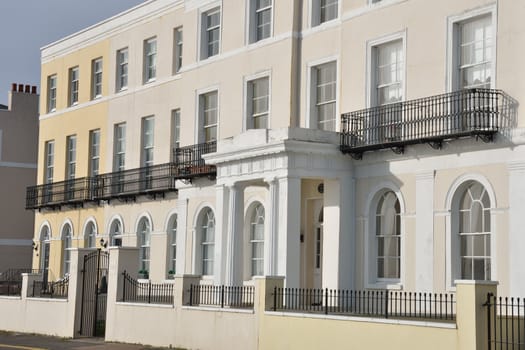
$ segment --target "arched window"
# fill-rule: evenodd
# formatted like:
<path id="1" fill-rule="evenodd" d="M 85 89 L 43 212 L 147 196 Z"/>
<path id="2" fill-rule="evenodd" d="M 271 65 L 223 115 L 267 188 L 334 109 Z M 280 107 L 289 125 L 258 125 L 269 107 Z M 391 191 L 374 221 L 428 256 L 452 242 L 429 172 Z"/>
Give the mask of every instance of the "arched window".
<path id="1" fill-rule="evenodd" d="M 50 251 L 50 232 L 48 226 L 43 226 L 40 235 L 40 262 L 39 266 L 42 271 L 43 277 L 44 282 L 47 282 L 48 276 L 49 267 Z"/>
<path id="2" fill-rule="evenodd" d="M 254 206 L 250 219 L 250 232 L 251 264 L 251 276 L 260 276 L 264 274 L 264 233 L 265 211 L 263 205 L 259 203 Z"/>
<path id="3" fill-rule="evenodd" d="M 119 219 L 114 219 L 110 226 L 109 235 L 109 245 L 112 246 L 121 246 L 122 244 L 122 238 L 121 238 L 123 233 L 122 224 Z"/>
<path id="4" fill-rule="evenodd" d="M 148 218 L 144 217 L 139 221 L 137 235 L 138 241 L 139 253 L 140 269 L 139 274 L 142 274 L 144 278 L 149 278 L 150 260 L 150 244 L 151 228 L 151 224 Z"/>
<path id="5" fill-rule="evenodd" d="M 70 224 L 66 223 L 63 228 L 62 230 L 63 250 L 63 267 L 64 275 L 70 274 L 71 254 L 70 248 L 72 247 L 72 229 Z"/>
<path id="6" fill-rule="evenodd" d="M 487 191 L 479 182 L 471 181 L 466 187 L 460 188 L 461 194 L 457 208 L 458 228 L 457 233 L 459 242 L 460 268 L 460 278 L 472 280 L 491 280 L 491 233 L 490 200 Z"/>
<path id="7" fill-rule="evenodd" d="M 393 191 L 388 191 L 381 195 L 377 204 L 375 219 L 375 238 L 376 260 L 376 273 L 377 279 L 400 279 L 401 237 L 400 203 L 396 195 Z"/>
<path id="8" fill-rule="evenodd" d="M 95 224 L 91 221 L 87 223 L 84 236 L 85 238 L 85 247 L 88 248 L 95 248 L 96 244 L 96 233 L 97 235 Z"/>
<path id="9" fill-rule="evenodd" d="M 172 276 L 176 274 L 176 264 L 177 254 L 176 250 L 177 246 L 177 215 L 175 214 L 171 216 L 168 225 L 168 240 L 167 238 L 168 246 L 169 257 L 168 266 L 168 276 Z"/>
<path id="10" fill-rule="evenodd" d="M 213 211 L 209 208 L 205 208 L 201 213 L 200 218 L 198 224 L 198 228 L 200 231 L 200 243 L 201 255 L 202 275 L 213 275 L 214 271 L 214 254 L 215 232 L 215 220 Z"/>

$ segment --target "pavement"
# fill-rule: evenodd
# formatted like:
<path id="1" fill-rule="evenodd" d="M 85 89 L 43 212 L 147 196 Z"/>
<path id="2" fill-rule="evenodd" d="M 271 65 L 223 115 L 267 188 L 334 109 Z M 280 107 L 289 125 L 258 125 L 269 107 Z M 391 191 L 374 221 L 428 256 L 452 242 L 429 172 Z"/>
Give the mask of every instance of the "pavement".
<path id="1" fill-rule="evenodd" d="M 169 348 L 158 348 L 141 345 L 137 345 L 117 343 L 110 343 L 106 342 L 101 338 L 88 338 L 68 339 L 36 335 L 0 331 L 0 350 L 63 350 L 67 349 L 86 350 L 165 350 Z"/>

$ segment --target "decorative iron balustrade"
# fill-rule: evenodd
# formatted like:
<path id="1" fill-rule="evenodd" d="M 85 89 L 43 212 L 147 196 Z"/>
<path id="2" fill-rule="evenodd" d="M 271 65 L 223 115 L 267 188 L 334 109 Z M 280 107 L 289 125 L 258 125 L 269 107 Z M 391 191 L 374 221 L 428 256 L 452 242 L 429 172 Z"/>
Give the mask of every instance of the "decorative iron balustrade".
<path id="1" fill-rule="evenodd" d="M 342 152 L 351 154 L 355 159 L 360 159 L 363 152 L 389 148 L 401 153 L 406 145 L 422 143 L 428 143 L 434 148 L 441 148 L 442 141 L 457 138 L 470 136 L 478 137 L 488 142 L 492 140 L 494 135 L 503 128 L 509 126 L 513 107 L 516 103 L 512 98 L 500 90 L 488 89 L 469 89 L 455 92 L 364 109 L 342 115 L 342 131 L 340 135 L 340 147 Z"/>
<path id="2" fill-rule="evenodd" d="M 203 176 L 212 177 L 216 176 L 216 169 L 215 165 L 207 165 L 202 157 L 205 154 L 216 152 L 217 148 L 216 140 L 211 142 L 204 143 L 183 147 L 175 148 L 173 157 L 177 172 L 176 177 L 182 179 L 190 179 Z"/>
<path id="3" fill-rule="evenodd" d="M 89 177 L 81 178 L 46 184 L 28 187 L 26 194 L 26 209 L 39 209 L 45 207 L 51 207 L 65 205 L 74 205 L 93 200 L 94 178 Z"/>
<path id="4" fill-rule="evenodd" d="M 182 179 L 191 180 L 198 177 L 214 178 L 216 174 L 216 166 L 205 164 L 202 155 L 216 151 L 216 141 L 174 149 L 174 162 L 96 175 L 98 176 L 88 177 L 41 185 L 28 187 L 26 194 L 26 209 L 35 209 L 59 207 L 65 205 L 80 205 L 86 202 L 134 197 L 140 195 L 157 195 L 172 191 L 176 191 L 175 182 Z"/>
<path id="5" fill-rule="evenodd" d="M 34 297 L 44 298 L 48 298 L 67 299 L 68 295 L 69 279 L 69 275 L 63 279 L 55 282 L 35 281 L 33 283 L 31 296 Z"/>
<path id="6" fill-rule="evenodd" d="M 151 283 L 151 281 L 145 282 L 141 282 L 131 277 L 125 270 L 123 273 L 122 302 L 135 303 L 162 304 L 173 304 L 174 300 L 174 291 L 172 283 Z"/>
<path id="7" fill-rule="evenodd" d="M 12 268 L 0 273 L 0 295 L 7 296 L 19 296 L 21 292 L 22 284 L 22 273 L 30 273 L 37 274 L 42 273 L 40 269 L 23 268 L 17 269 Z"/>
<path id="8" fill-rule="evenodd" d="M 176 190 L 174 177 L 175 171 L 174 163 L 166 163 L 164 164 L 156 165 L 114 172 L 100 175 L 96 177 L 96 183 L 94 197 L 98 200 L 108 200 L 114 198 L 134 196 L 148 194 L 162 193 Z"/>
<path id="9" fill-rule="evenodd" d="M 369 290 L 365 291 L 347 290 L 323 289 L 280 288 L 274 287 L 272 311 L 282 311 L 329 314 L 383 318 L 408 319 L 420 319 L 442 321 L 455 321 L 456 303 L 453 294 L 422 293 L 397 291 Z"/>
<path id="10" fill-rule="evenodd" d="M 253 309 L 254 305 L 255 289 L 253 286 L 232 286 L 196 285 L 191 284 L 189 291 L 189 306 L 210 306 L 224 308 Z"/>
<path id="11" fill-rule="evenodd" d="M 487 309 L 487 331 L 488 349 L 521 349 L 525 348 L 525 298 L 503 297 L 498 297 L 488 292 L 486 303 L 484 305 Z"/>

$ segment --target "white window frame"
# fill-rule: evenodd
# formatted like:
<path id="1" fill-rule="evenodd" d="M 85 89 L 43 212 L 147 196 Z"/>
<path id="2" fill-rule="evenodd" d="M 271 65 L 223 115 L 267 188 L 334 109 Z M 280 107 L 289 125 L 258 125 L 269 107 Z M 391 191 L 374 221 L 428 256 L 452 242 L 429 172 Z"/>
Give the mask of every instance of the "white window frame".
<path id="1" fill-rule="evenodd" d="M 175 149 L 180 147 L 180 143 L 181 117 L 181 112 L 180 108 L 177 108 L 172 110 L 171 117 L 171 126 L 172 154 Z"/>
<path id="2" fill-rule="evenodd" d="M 498 281 L 498 265 L 497 244 L 496 240 L 497 230 L 496 224 L 499 211 L 497 200 L 493 186 L 484 176 L 478 173 L 467 173 L 457 178 L 450 187 L 446 196 L 446 211 L 445 220 L 446 224 L 445 228 L 446 238 L 446 287 L 448 291 L 456 291 L 456 282 L 460 276 L 461 270 L 458 262 L 460 250 L 458 237 L 456 228 L 459 227 L 458 218 L 454 213 L 454 209 L 456 208 L 459 201 L 458 193 L 462 192 L 467 184 L 473 181 L 480 183 L 485 189 L 489 197 L 491 208 L 490 207 L 491 257 L 491 281 Z"/>
<path id="3" fill-rule="evenodd" d="M 89 140 L 89 176 L 93 177 L 100 173 L 100 129 L 95 129 L 90 131 Z"/>
<path id="4" fill-rule="evenodd" d="M 366 99 L 367 107 L 369 108 L 377 105 L 376 80 L 376 75 L 375 52 L 376 47 L 396 41 L 401 40 L 402 42 L 402 48 L 404 57 L 402 70 L 403 69 L 401 88 L 403 96 L 401 101 L 405 101 L 407 97 L 406 94 L 406 84 L 407 72 L 406 68 L 407 64 L 407 46 L 406 39 L 407 33 L 405 28 L 405 30 L 368 41 L 367 42 L 367 58 L 366 81 Z"/>
<path id="5" fill-rule="evenodd" d="M 104 58 L 100 57 L 93 60 L 91 66 L 92 71 L 91 84 L 92 89 L 91 92 L 91 99 L 97 99 L 102 97 L 103 81 L 102 83 L 103 73 L 103 59 Z"/>
<path id="6" fill-rule="evenodd" d="M 49 184 L 53 183 L 54 171 L 54 160 L 55 142 L 54 140 L 50 140 L 45 142 L 45 149 L 44 160 L 45 164 L 44 169 L 44 179 L 43 179 L 45 184 Z"/>
<path id="7" fill-rule="evenodd" d="M 488 6 L 480 8 L 464 13 L 447 17 L 447 56 L 446 89 L 447 92 L 452 92 L 457 90 L 460 86 L 457 72 L 459 60 L 459 51 L 457 47 L 458 39 L 458 26 L 463 22 L 473 20 L 478 17 L 489 16 L 491 17 L 492 33 L 492 53 L 491 86 L 492 89 L 496 87 L 497 74 L 497 37 L 498 21 L 497 4 L 493 4 Z"/>
<path id="8" fill-rule="evenodd" d="M 174 28 L 173 33 L 173 74 L 180 73 L 183 63 L 184 41 L 184 36 L 183 25 L 178 27 Z"/>
<path id="9" fill-rule="evenodd" d="M 393 183 L 384 181 L 380 183 L 370 191 L 366 201 L 365 213 L 363 222 L 364 229 L 363 231 L 366 237 L 364 253 L 365 257 L 365 264 L 364 268 L 365 278 L 365 288 L 370 289 L 402 289 L 405 281 L 405 270 L 407 250 L 405 243 L 406 230 L 405 219 L 406 207 L 404 198 L 398 187 Z M 400 228 L 401 232 L 400 243 L 400 249 L 401 253 L 400 260 L 400 279 L 378 279 L 376 266 L 377 254 L 377 249 L 375 244 L 376 236 L 376 212 L 379 199 L 387 191 L 392 191 L 396 196 L 399 201 L 400 207 Z"/>
<path id="10" fill-rule="evenodd" d="M 153 115 L 142 118 L 141 125 L 141 167 L 149 167 L 154 165 L 155 137 L 155 117 Z M 146 127 L 151 122 L 151 130 L 147 130 Z M 151 138 L 150 143 L 148 143 L 148 138 Z M 151 155 L 151 159 L 148 158 L 149 153 Z"/>
<path id="11" fill-rule="evenodd" d="M 177 272 L 176 268 L 177 262 L 177 243 L 178 217 L 176 213 L 175 213 L 170 216 L 168 223 L 167 232 L 168 253 L 167 276 L 174 276 Z"/>
<path id="12" fill-rule="evenodd" d="M 257 0 L 249 0 L 247 8 L 247 12 L 246 17 L 247 18 L 246 41 L 247 44 L 252 44 L 272 38 L 274 33 L 274 4 L 275 0 L 270 0 L 271 2 L 270 6 L 268 6 L 262 9 L 256 9 Z M 262 38 L 258 38 L 257 33 L 258 24 L 257 17 L 257 13 L 265 11 L 266 10 L 270 10 L 270 32 L 268 37 Z"/>
<path id="13" fill-rule="evenodd" d="M 158 50 L 158 46 L 157 37 L 155 36 L 144 40 L 143 45 L 143 83 L 146 84 L 155 81 L 157 76 L 157 67 L 158 59 L 157 61 Z M 148 51 L 148 47 L 153 43 L 155 44 L 155 50 Z"/>
<path id="14" fill-rule="evenodd" d="M 47 112 L 50 113 L 56 111 L 57 89 L 57 74 L 53 74 L 48 76 L 47 81 Z"/>
<path id="15" fill-rule="evenodd" d="M 250 257 L 249 269 L 251 278 L 258 276 L 263 276 L 265 272 L 265 260 L 264 247 L 265 243 L 266 221 L 266 210 L 263 204 L 259 202 L 253 202 L 251 210 L 249 214 L 249 228 L 248 232 L 249 248 L 250 249 L 248 253 Z M 262 239 L 255 239 L 253 236 L 253 228 L 257 223 L 259 216 L 256 218 L 256 222 L 252 222 L 253 216 L 257 214 L 257 210 L 260 206 L 263 211 L 262 223 L 263 227 L 263 235 Z M 253 248 L 255 244 L 261 244 L 262 242 L 263 248 L 263 252 L 262 257 L 256 259 L 253 255 Z M 259 275 L 254 272 L 253 265 L 255 261 L 259 261 L 262 265 L 262 271 Z"/>
<path id="16" fill-rule="evenodd" d="M 321 0 L 312 0 L 309 2 L 310 8 L 310 26 L 315 27 L 323 25 L 327 23 L 330 23 L 337 20 L 341 18 L 342 2 L 345 0 L 337 0 L 337 15 L 335 18 L 321 22 Z"/>
<path id="17" fill-rule="evenodd" d="M 307 116 L 305 122 L 305 127 L 308 128 L 317 129 L 318 121 L 316 101 L 317 100 L 316 91 L 316 81 L 317 67 L 329 63 L 335 62 L 336 70 L 336 80 L 335 125 L 335 131 L 340 131 L 339 113 L 340 107 L 340 82 L 341 76 L 340 60 L 338 55 L 336 56 L 332 56 L 313 61 L 307 63 L 307 74 L 306 72 L 308 89 L 307 98 Z"/>
<path id="18" fill-rule="evenodd" d="M 75 135 L 70 135 L 66 137 L 66 170 L 65 179 L 70 180 L 74 179 L 76 175 L 76 170 L 77 136 Z"/>
<path id="19" fill-rule="evenodd" d="M 203 60 L 218 56 L 222 53 L 222 18 L 223 14 L 222 7 L 222 1 L 218 1 L 208 5 L 209 6 L 204 7 L 199 10 L 199 29 L 200 33 L 198 36 L 199 40 L 197 48 L 198 52 L 197 57 L 199 57 L 199 60 Z M 219 39 L 218 52 L 210 57 L 208 54 L 208 45 L 207 34 L 210 29 L 206 27 L 206 17 L 215 11 L 219 11 Z"/>
<path id="20" fill-rule="evenodd" d="M 125 170 L 126 159 L 126 142 L 127 124 L 124 122 L 114 124 L 113 157 L 113 171 L 121 171 Z M 123 130 L 123 136 L 121 137 L 118 136 L 118 130 Z M 123 161 L 122 164 L 119 164 L 118 160 L 122 158 Z M 119 150 L 119 145 L 121 146 Z"/>
<path id="21" fill-rule="evenodd" d="M 266 129 L 271 129 L 272 91 L 272 80 L 271 71 L 265 71 L 257 74 L 244 77 L 243 92 L 243 116 L 244 114 L 243 123 L 243 131 L 253 129 L 252 114 L 252 106 L 251 108 L 252 98 L 250 90 L 251 88 L 251 83 L 257 80 L 267 78 L 268 80 L 268 100 L 267 121 L 267 125 Z"/>
<path id="22" fill-rule="evenodd" d="M 195 249 L 197 254 L 195 254 L 196 260 L 195 272 L 201 275 L 209 278 L 215 274 L 216 265 L 215 252 L 216 254 L 215 245 L 215 240 L 217 237 L 216 227 L 217 222 L 214 210 L 209 206 L 205 206 L 198 211 L 196 226 L 197 237 Z M 214 239 L 209 241 L 204 241 L 203 232 L 205 226 L 204 223 L 205 219 L 207 228 L 209 223 L 208 214 L 210 211 L 213 215 L 214 229 Z M 204 249 L 210 246 L 213 246 L 213 255 L 209 258 L 205 260 L 204 255 Z M 212 271 L 205 271 L 205 261 L 212 261 Z M 212 272 L 210 273 L 204 273 L 206 272 Z"/>
<path id="23" fill-rule="evenodd" d="M 147 216 L 142 216 L 139 220 L 137 226 L 136 235 L 137 233 L 137 248 L 139 248 L 139 273 L 145 270 L 148 277 L 151 271 L 151 236 L 153 232 L 153 228 L 151 219 Z"/>
<path id="24" fill-rule="evenodd" d="M 204 123 L 203 108 L 202 97 L 207 94 L 214 92 L 218 93 L 217 94 L 217 121 L 216 125 L 217 129 L 216 138 L 218 141 L 220 138 L 220 127 L 219 129 L 220 121 L 220 91 L 218 86 L 210 87 L 196 91 L 196 99 L 195 106 L 197 106 L 196 110 L 195 127 L 195 143 L 197 144 L 205 142 L 205 135 L 203 132 L 203 121 Z"/>
<path id="25" fill-rule="evenodd" d="M 70 68 L 68 72 L 68 89 L 69 93 L 68 98 L 68 106 L 74 106 L 78 104 L 79 100 L 79 93 L 80 75 L 79 66 L 75 66 L 75 67 Z"/>
<path id="26" fill-rule="evenodd" d="M 63 242 L 63 256 L 62 260 L 63 276 L 67 276 L 70 274 L 71 262 L 71 252 L 73 236 L 73 227 L 69 220 L 63 224 L 61 231 L 61 239 Z"/>
<path id="27" fill-rule="evenodd" d="M 97 225 L 94 219 L 89 219 L 86 223 L 84 228 L 85 248 L 96 248 L 96 247 Z"/>
<path id="28" fill-rule="evenodd" d="M 129 81 L 128 82 L 129 76 L 129 51 L 128 47 L 126 47 L 121 49 L 116 52 L 116 92 L 127 90 Z"/>
<path id="29" fill-rule="evenodd" d="M 109 246 L 122 246 L 122 240 L 124 232 L 124 228 L 122 218 L 118 216 L 115 216 L 110 220 L 110 224 L 108 230 L 108 237 L 109 243 L 108 241 Z"/>

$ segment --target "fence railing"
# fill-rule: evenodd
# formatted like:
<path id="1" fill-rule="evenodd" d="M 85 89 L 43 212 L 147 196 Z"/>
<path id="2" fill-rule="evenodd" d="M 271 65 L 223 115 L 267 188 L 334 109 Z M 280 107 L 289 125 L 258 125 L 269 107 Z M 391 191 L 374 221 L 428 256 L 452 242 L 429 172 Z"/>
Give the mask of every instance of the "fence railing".
<path id="1" fill-rule="evenodd" d="M 501 90 L 487 89 L 468 89 L 445 94 L 369 108 L 349 113 L 343 114 L 341 118 L 341 150 L 346 153 L 361 153 L 365 151 L 387 148 L 401 147 L 408 144 L 441 142 L 442 140 L 465 136 L 477 136 L 489 138 L 502 128 L 509 126 L 512 112 L 510 107 L 515 101 Z"/>
<path id="2" fill-rule="evenodd" d="M 20 281 L 0 281 L 0 296 L 20 296 L 21 294 L 22 282 Z"/>
<path id="3" fill-rule="evenodd" d="M 53 282 L 35 281 L 33 283 L 31 297 L 49 298 L 65 299 L 68 297 L 69 277 L 65 277 L 64 279 L 57 281 Z"/>
<path id="4" fill-rule="evenodd" d="M 36 209 L 48 206 L 56 206 L 60 205 L 81 203 L 87 201 L 93 200 L 93 196 L 94 178 L 89 177 L 81 178 L 46 184 L 28 187 L 26 194 L 26 209 Z"/>
<path id="5" fill-rule="evenodd" d="M 98 175 L 96 179 L 96 189 L 94 192 L 94 197 L 96 200 L 107 199 L 143 194 L 159 192 L 163 192 L 175 190 L 175 179 L 174 181 L 175 168 L 174 164 L 168 163 L 150 166 Z"/>
<path id="6" fill-rule="evenodd" d="M 196 285 L 192 284 L 188 292 L 189 294 L 189 306 L 211 306 L 223 308 L 230 308 L 249 309 L 254 307 L 255 288 L 252 286 L 232 286 Z"/>
<path id="7" fill-rule="evenodd" d="M 22 282 L 22 273 L 41 273 L 41 269 L 23 268 L 12 268 L 0 273 L 0 295 L 5 296 L 18 296 L 21 294 Z"/>
<path id="8" fill-rule="evenodd" d="M 489 350 L 498 349 L 525 349 L 525 298 L 503 297 L 498 297 L 490 293 L 487 296 L 487 300 L 484 305 L 487 309 L 487 337 Z"/>
<path id="9" fill-rule="evenodd" d="M 176 166 L 177 177 L 182 178 L 190 178 L 200 176 L 212 176 L 216 174 L 216 167 L 213 165 L 207 165 L 202 157 L 205 154 L 216 152 L 217 148 L 216 140 L 211 142 L 203 143 L 174 149 L 174 162 Z"/>
<path id="10" fill-rule="evenodd" d="M 367 291 L 322 289 L 282 288 L 275 287 L 273 295 L 273 311 L 282 311 L 344 315 L 404 319 L 419 319 L 445 321 L 454 321 L 456 313 L 456 303 L 453 294 L 423 293 L 414 292 L 371 290 Z"/>
<path id="11" fill-rule="evenodd" d="M 137 303 L 160 304 L 173 304 L 174 300 L 174 291 L 172 283 L 151 283 L 151 281 L 146 282 L 141 282 L 131 277 L 125 270 L 123 273 L 122 298 L 122 302 Z"/>

